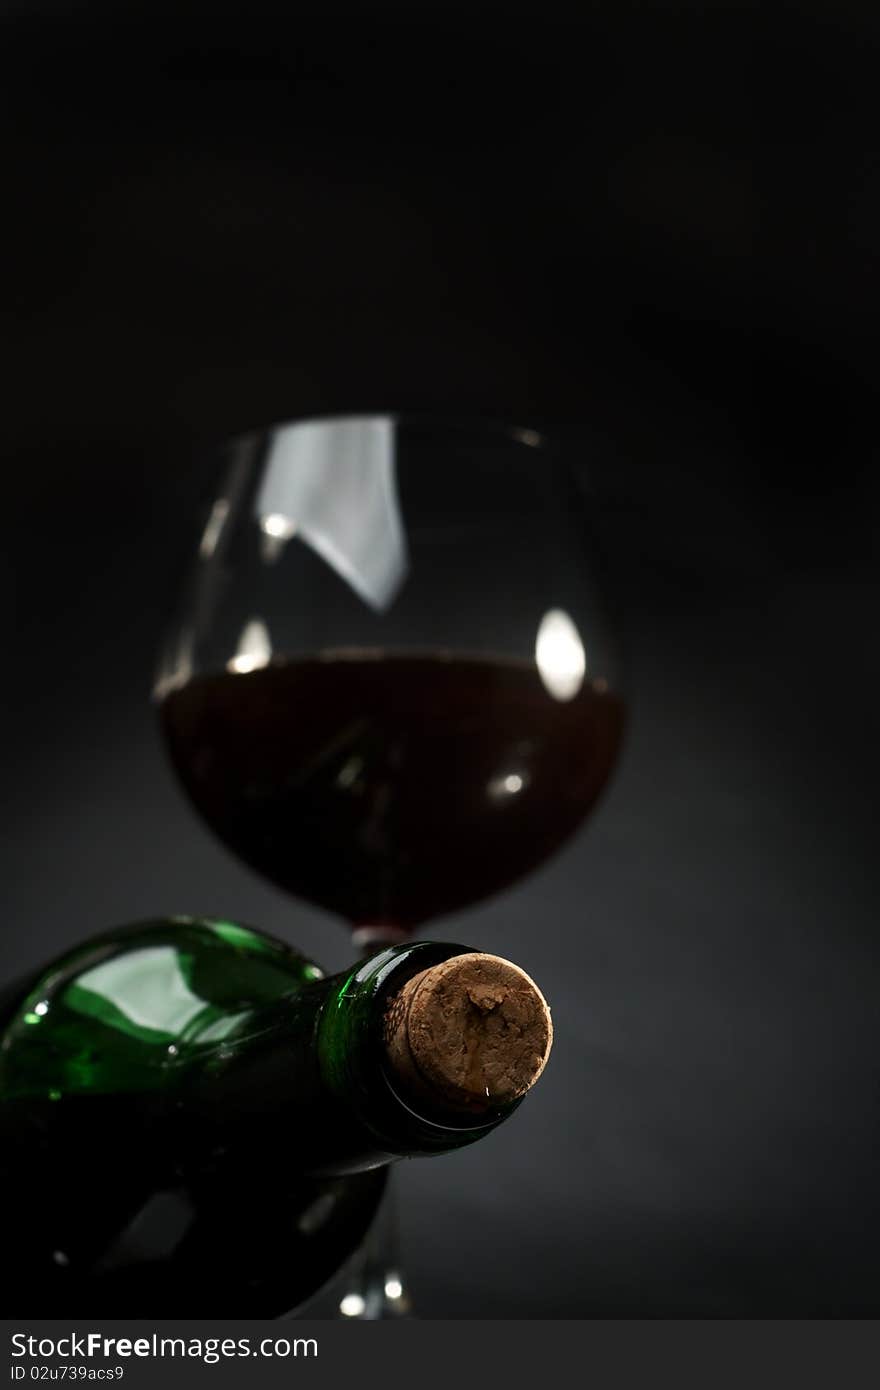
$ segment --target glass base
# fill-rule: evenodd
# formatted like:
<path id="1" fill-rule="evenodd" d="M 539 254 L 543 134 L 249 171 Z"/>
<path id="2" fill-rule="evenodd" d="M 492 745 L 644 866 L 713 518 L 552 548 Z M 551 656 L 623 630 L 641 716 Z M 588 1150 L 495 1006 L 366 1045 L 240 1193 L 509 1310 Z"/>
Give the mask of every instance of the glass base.
<path id="1" fill-rule="evenodd" d="M 291 1315 L 295 1319 L 383 1320 L 412 1316 L 412 1304 L 400 1266 L 398 1251 L 395 1194 L 392 1173 L 375 1220 L 363 1244 L 329 1283 Z"/>

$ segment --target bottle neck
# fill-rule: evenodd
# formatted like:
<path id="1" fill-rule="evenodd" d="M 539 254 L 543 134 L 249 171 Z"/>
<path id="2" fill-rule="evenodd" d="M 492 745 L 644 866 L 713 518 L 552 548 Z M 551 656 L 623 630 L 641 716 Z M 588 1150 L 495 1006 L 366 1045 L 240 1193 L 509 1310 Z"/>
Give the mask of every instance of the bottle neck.
<path id="1" fill-rule="evenodd" d="M 442 1153 L 475 1142 L 502 1122 L 517 1106 L 520 1098 L 482 1102 L 463 1108 L 429 1085 L 421 1089 L 398 1067 L 386 1043 L 386 1026 L 406 986 L 446 963 L 486 959 L 462 945 L 409 943 L 380 950 L 341 975 L 299 984 L 265 1006 L 248 1014 L 240 1030 L 190 1038 L 195 1054 L 184 1085 L 176 1093 L 185 1145 L 193 1154 L 224 1153 L 257 1178 L 294 1167 L 311 1174 L 351 1173 L 377 1167 L 402 1157 Z M 455 1031 L 452 1045 L 461 1055 L 463 1038 Z"/>
<path id="2" fill-rule="evenodd" d="M 478 1113 L 458 1110 L 409 1087 L 390 1062 L 384 1039 L 385 1019 L 391 1001 L 413 977 L 433 966 L 472 951 L 460 945 L 418 942 L 388 947 L 357 964 L 347 975 L 323 982 L 317 988 L 328 987 L 316 1033 L 318 1062 L 324 1086 L 351 1113 L 390 1158 L 438 1153 L 467 1145 L 488 1133 L 510 1115 L 520 1100 L 485 1105 Z"/>

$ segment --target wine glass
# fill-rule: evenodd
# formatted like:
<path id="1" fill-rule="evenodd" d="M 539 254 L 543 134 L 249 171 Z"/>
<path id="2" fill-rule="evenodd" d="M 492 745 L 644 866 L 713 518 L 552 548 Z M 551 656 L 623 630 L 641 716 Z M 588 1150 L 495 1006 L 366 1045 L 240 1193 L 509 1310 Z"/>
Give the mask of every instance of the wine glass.
<path id="1" fill-rule="evenodd" d="M 573 833 L 594 806 L 616 762 L 626 719 L 616 665 L 593 574 L 584 511 L 568 453 L 533 429 L 406 415 L 380 414 L 299 420 L 254 432 L 227 445 L 223 477 L 201 535 L 194 573 L 160 662 L 154 691 L 171 760 L 195 808 L 220 839 L 253 869 L 288 892 L 338 916 L 352 929 L 358 951 L 402 940 L 429 921 L 499 892 L 539 865 Z M 403 1307 L 406 1293 L 384 1228 L 369 1253 L 371 1296 L 352 1295 L 349 1313 L 375 1305 L 375 1278 L 388 1291 L 385 1312 Z"/>

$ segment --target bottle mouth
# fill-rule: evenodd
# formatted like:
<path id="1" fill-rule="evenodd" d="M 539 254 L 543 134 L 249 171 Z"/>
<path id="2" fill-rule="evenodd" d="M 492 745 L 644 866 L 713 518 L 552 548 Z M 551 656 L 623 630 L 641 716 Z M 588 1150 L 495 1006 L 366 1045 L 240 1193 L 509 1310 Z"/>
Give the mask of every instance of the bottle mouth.
<path id="1" fill-rule="evenodd" d="M 409 977 L 403 985 L 385 998 L 383 1036 L 385 1068 L 395 1092 L 412 1108 L 463 1125 L 485 1123 L 488 1118 L 506 1112 L 523 1098 L 544 1070 L 552 1044 L 552 1025 L 549 1007 L 537 985 L 521 968 L 500 957 L 481 952 L 465 952 L 431 965 Z"/>
<path id="2" fill-rule="evenodd" d="M 398 1109 L 405 1112 L 413 1126 L 426 1136 L 434 1135 L 439 1139 L 451 1132 L 460 1134 L 463 1142 L 470 1136 L 475 1138 L 490 1131 L 509 1115 L 519 1102 L 502 1106 L 490 1106 L 481 1111 L 469 1112 L 453 1108 L 446 1108 L 441 1098 L 431 1095 L 421 1098 L 416 1098 L 411 1087 L 403 1088 L 398 1075 L 387 1064 L 383 1070 L 383 1076 L 389 1095 Z M 442 1148 L 448 1147 L 448 1143 L 443 1143 Z"/>
<path id="3" fill-rule="evenodd" d="M 435 1017 L 442 1000 L 421 976 L 433 982 L 465 979 L 455 961 L 497 961 L 460 944 L 406 940 L 402 944 L 385 946 L 355 965 L 331 1007 L 323 1011 L 318 1031 L 321 1068 L 327 1084 L 347 1106 L 355 1110 L 383 1153 L 393 1155 L 441 1153 L 483 1136 L 511 1114 L 526 1092 L 520 1087 L 501 1087 L 491 1077 L 478 1094 L 462 1097 L 460 1090 L 432 1076 L 424 1057 L 425 1040 L 416 1036 L 416 1023 Z M 400 1039 L 414 1056 L 410 1069 L 389 1050 L 389 1021 L 396 1007 L 399 1015 L 403 1007 L 404 1033 Z M 550 1044 L 549 1009 L 533 982 L 508 961 L 499 964 L 519 973 L 539 999 L 548 1025 L 543 1053 L 531 1062 L 531 1081 L 543 1067 Z M 497 1030 L 506 1011 L 497 1002 L 486 1014 L 497 1012 Z M 452 974 L 431 975 L 432 966 L 453 966 Z M 418 1003 L 410 1030 L 409 1008 L 418 987 Z M 404 1005 L 399 998 L 412 980 Z M 459 1036 L 457 1046 L 460 1054 L 463 1040 Z M 448 1041 L 442 1053 L 448 1058 Z"/>

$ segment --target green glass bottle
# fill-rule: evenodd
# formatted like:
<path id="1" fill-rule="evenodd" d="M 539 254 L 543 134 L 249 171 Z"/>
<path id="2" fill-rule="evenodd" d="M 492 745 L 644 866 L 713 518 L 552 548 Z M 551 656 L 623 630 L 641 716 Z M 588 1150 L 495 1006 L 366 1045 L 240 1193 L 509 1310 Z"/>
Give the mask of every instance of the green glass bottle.
<path id="1" fill-rule="evenodd" d="M 550 1046 L 549 1014 L 537 988 L 517 967 L 459 946 L 417 943 L 386 949 L 332 979 L 294 950 L 260 932 L 229 922 L 178 918 L 139 924 L 94 938 L 52 963 L 0 1001 L 0 1217 L 7 1251 L 0 1286 L 2 1316 L 279 1315 L 311 1296 L 358 1244 L 380 1200 L 385 1166 L 397 1157 L 443 1152 L 481 1138 L 510 1114 L 543 1066 Z"/>

